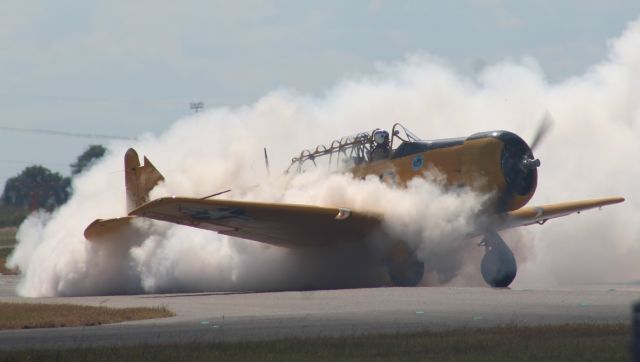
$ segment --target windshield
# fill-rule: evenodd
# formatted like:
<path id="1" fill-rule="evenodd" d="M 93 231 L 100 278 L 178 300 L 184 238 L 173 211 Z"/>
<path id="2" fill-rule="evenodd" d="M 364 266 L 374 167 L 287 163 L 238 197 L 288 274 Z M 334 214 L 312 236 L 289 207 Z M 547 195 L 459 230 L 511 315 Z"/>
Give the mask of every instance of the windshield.
<path id="1" fill-rule="evenodd" d="M 298 156 L 292 158 L 291 165 L 287 168 L 287 172 L 293 171 L 302 172 L 310 168 L 325 167 L 330 170 L 335 170 L 343 168 L 350 168 L 372 160 L 371 153 L 377 147 L 373 137 L 374 130 L 370 132 L 362 132 L 352 136 L 348 136 L 332 141 L 328 146 L 324 145 L 318 145 L 314 150 L 308 149 L 302 150 Z M 415 142 L 421 139 L 398 122 L 392 128 L 392 133 L 390 148 L 393 149 L 394 139 L 397 138 L 403 142 Z"/>

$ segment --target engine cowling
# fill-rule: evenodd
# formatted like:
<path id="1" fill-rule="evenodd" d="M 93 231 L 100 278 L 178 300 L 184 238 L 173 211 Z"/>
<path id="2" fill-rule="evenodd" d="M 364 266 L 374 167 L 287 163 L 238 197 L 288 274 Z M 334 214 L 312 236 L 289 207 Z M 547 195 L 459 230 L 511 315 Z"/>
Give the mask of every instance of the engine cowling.
<path id="1" fill-rule="evenodd" d="M 474 134 L 465 140 L 461 156 L 462 176 L 465 183 L 476 190 L 495 193 L 496 207 L 502 211 L 516 210 L 525 205 L 532 197 L 537 186 L 537 168 L 541 162 L 534 158 L 531 150 L 527 143 L 514 133 L 506 131 L 494 131 Z"/>

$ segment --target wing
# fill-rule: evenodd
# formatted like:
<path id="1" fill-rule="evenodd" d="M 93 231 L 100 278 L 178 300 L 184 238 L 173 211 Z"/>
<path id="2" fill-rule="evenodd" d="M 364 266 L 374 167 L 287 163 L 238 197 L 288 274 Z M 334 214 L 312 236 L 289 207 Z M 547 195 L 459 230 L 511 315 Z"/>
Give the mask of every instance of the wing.
<path id="1" fill-rule="evenodd" d="M 500 221 L 498 229 L 505 229 L 534 224 L 534 223 L 543 224 L 550 219 L 561 217 L 574 213 L 579 213 L 585 210 L 602 207 L 604 206 L 623 202 L 625 199 L 621 197 L 611 197 L 599 199 L 584 200 L 554 204 L 526 207 L 503 214 Z"/>
<path id="2" fill-rule="evenodd" d="M 120 230 L 129 225 L 136 216 L 140 216 L 213 231 L 228 235 L 291 248 L 338 245 L 364 239 L 380 228 L 383 217 L 379 215 L 352 211 L 348 209 L 277 203 L 264 203 L 214 199 L 208 200 L 177 197 L 168 197 L 154 200 L 134 209 L 128 217 L 95 221 L 85 229 L 85 237 L 89 240 L 96 240 L 103 236 Z M 560 217 L 590 209 L 623 202 L 625 198 L 617 197 L 599 199 L 585 200 L 529 207 L 497 215 L 497 222 L 492 227 L 499 230 L 534 224 L 542 224 L 550 219 Z"/>
<path id="3" fill-rule="evenodd" d="M 355 212 L 348 209 L 289 204 L 252 202 L 214 199 L 207 200 L 177 197 L 167 197 L 151 201 L 131 211 L 130 215 L 140 216 L 214 231 L 223 234 L 291 248 L 337 245 L 364 239 L 380 226 L 382 218 L 377 215 Z"/>

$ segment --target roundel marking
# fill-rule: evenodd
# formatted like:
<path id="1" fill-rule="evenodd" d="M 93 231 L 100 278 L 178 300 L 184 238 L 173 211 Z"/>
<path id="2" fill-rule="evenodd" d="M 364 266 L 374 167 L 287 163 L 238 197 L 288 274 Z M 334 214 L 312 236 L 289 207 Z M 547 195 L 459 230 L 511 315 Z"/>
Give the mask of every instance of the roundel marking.
<path id="1" fill-rule="evenodd" d="M 421 155 L 417 155 L 413 158 L 412 163 L 412 169 L 415 171 L 417 171 L 423 167 L 424 161 Z"/>

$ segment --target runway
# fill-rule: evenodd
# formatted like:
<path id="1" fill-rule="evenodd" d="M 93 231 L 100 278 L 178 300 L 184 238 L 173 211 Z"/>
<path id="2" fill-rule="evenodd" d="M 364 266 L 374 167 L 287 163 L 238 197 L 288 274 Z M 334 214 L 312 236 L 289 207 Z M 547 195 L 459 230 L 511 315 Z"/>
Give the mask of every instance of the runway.
<path id="1" fill-rule="evenodd" d="M 640 285 L 607 285 L 568 289 L 512 290 L 508 289 L 429 287 L 403 288 L 381 288 L 259 293 L 210 293 L 49 298 L 22 298 L 15 295 L 16 276 L 0 276 L 0 301 L 40 303 L 69 303 L 115 307 L 148 306 L 165 306 L 177 315 L 171 318 L 123 323 L 104 326 L 0 331 L 0 349 L 41 348 L 63 348 L 85 346 L 114 346 L 118 345 L 259 340 L 293 337 L 337 336 L 384 332 L 401 332 L 458 328 L 478 328 L 502 325 L 532 325 L 574 323 L 629 323 L 632 303 L 640 299 Z"/>

